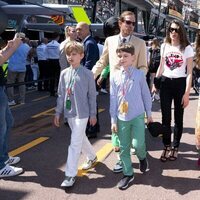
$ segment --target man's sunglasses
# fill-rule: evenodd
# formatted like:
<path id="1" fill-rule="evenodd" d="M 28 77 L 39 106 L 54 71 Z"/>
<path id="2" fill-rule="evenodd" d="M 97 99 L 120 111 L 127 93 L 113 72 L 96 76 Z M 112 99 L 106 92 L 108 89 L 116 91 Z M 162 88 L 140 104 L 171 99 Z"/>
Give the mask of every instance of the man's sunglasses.
<path id="1" fill-rule="evenodd" d="M 127 20 L 123 20 L 123 23 L 124 21 L 127 25 L 131 25 L 135 26 L 136 22 L 134 21 Z"/>
<path id="2" fill-rule="evenodd" d="M 169 33 L 170 31 L 171 33 L 175 31 L 177 34 L 179 31 L 179 29 L 178 28 L 174 28 L 170 27 L 169 29 Z"/>

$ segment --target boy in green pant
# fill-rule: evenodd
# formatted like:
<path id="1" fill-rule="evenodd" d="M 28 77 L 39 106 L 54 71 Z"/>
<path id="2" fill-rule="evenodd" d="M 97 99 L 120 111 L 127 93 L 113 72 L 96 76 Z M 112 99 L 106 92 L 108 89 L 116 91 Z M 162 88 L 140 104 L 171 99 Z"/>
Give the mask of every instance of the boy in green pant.
<path id="1" fill-rule="evenodd" d="M 116 53 L 119 58 L 120 62 L 121 70 L 115 72 L 114 76 L 112 76 L 110 83 L 110 104 L 111 126 L 112 133 L 116 133 L 119 138 L 119 142 L 120 152 L 119 154 L 123 169 L 123 173 L 124 175 L 120 181 L 117 186 L 120 189 L 125 189 L 128 187 L 129 183 L 133 181 L 134 175 L 130 153 L 130 149 L 133 144 L 140 164 L 140 171 L 144 173 L 148 169 L 148 164 L 146 156 L 145 131 L 145 111 L 147 116 L 147 124 L 153 121 L 151 116 L 151 112 L 152 104 L 150 92 L 146 81 L 145 74 L 140 70 L 133 66 L 132 64 L 135 58 L 134 53 L 135 50 L 133 45 L 129 44 L 122 44 L 117 48 Z"/>

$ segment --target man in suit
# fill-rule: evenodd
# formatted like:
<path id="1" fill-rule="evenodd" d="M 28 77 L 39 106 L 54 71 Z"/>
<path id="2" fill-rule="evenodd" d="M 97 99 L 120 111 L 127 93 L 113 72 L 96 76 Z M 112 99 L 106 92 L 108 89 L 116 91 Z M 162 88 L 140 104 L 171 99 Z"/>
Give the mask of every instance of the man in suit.
<path id="1" fill-rule="evenodd" d="M 147 63 L 146 46 L 145 41 L 133 35 L 135 25 L 136 21 L 135 15 L 133 12 L 129 11 L 124 11 L 120 16 L 118 22 L 119 27 L 120 29 L 120 33 L 116 35 L 110 36 L 106 38 L 102 55 L 93 68 L 92 71 L 94 74 L 95 79 L 109 63 L 110 69 L 110 77 L 112 77 L 115 70 L 119 70 L 120 68 L 119 63 L 119 59 L 117 56 L 116 50 L 118 46 L 122 43 L 130 43 L 134 45 L 135 49 L 135 60 L 134 60 L 132 65 L 144 71 L 145 75 L 146 74 L 148 70 Z M 115 173 L 122 172 L 122 165 L 121 161 L 118 161 L 114 167 L 113 170 Z M 116 134 L 115 136 L 116 140 L 114 143 L 119 144 L 118 138 Z M 130 149 L 133 150 L 135 149 Z"/>
<path id="2" fill-rule="evenodd" d="M 79 22 L 76 26 L 77 36 L 83 44 L 84 46 L 84 57 L 81 62 L 82 65 L 88 69 L 91 70 L 99 58 L 99 50 L 96 42 L 92 36 L 90 34 L 90 29 L 88 24 L 84 22 Z M 97 114 L 97 122 L 95 126 L 91 126 L 88 124 L 86 131 L 88 138 L 93 138 L 97 137 L 97 132 L 99 132 L 99 128 L 98 111 Z M 97 106 L 97 111 L 98 109 L 98 104 Z"/>
<path id="3" fill-rule="evenodd" d="M 76 27 L 77 35 L 78 37 L 84 45 L 84 57 L 81 63 L 83 64 L 83 66 L 90 70 L 92 70 L 93 67 L 99 58 L 99 52 L 97 44 L 93 37 L 90 34 L 90 29 L 88 24 L 84 22 L 79 22 Z"/>
<path id="4" fill-rule="evenodd" d="M 135 49 L 135 55 L 136 59 L 134 60 L 133 65 L 140 69 L 144 70 L 145 74 L 146 74 L 148 69 L 147 66 L 146 48 L 145 41 L 133 35 L 134 29 L 134 28 L 136 21 L 134 13 L 130 11 L 125 11 L 120 15 L 118 23 L 120 28 L 120 33 L 116 35 L 106 38 L 102 55 L 93 68 L 92 71 L 94 74 L 95 78 L 99 75 L 104 68 L 109 64 L 110 66 L 110 76 L 112 76 L 114 71 L 120 69 L 119 64 L 119 58 L 117 57 L 116 50 L 119 44 L 123 42 L 130 43 L 134 45 Z"/>

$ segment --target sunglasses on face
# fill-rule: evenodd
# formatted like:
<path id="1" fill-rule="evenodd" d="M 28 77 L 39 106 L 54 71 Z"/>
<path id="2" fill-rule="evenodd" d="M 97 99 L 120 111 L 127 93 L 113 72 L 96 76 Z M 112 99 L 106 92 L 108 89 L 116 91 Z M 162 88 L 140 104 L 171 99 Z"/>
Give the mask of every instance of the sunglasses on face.
<path id="1" fill-rule="evenodd" d="M 123 23 L 124 21 L 127 25 L 131 25 L 135 26 L 136 22 L 134 21 L 127 20 L 123 20 Z"/>
<path id="2" fill-rule="evenodd" d="M 173 33 L 175 31 L 177 34 L 179 31 L 179 29 L 178 28 L 174 28 L 170 27 L 169 30 L 170 33 Z"/>

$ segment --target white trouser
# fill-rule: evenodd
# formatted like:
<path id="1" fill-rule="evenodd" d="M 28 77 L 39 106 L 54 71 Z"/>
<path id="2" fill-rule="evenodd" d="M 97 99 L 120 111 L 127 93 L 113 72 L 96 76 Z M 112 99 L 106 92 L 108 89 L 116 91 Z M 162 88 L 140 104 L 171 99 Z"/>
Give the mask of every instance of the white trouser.
<path id="1" fill-rule="evenodd" d="M 67 176 L 73 177 L 77 175 L 78 167 L 78 163 L 81 151 L 82 151 L 82 153 L 86 154 L 88 160 L 93 160 L 96 156 L 95 152 L 87 137 L 85 132 L 88 120 L 88 118 L 80 119 L 76 118 L 69 118 L 68 121 L 70 127 L 72 132 L 71 135 L 71 142 L 68 148 L 68 158 L 67 158 L 65 174 Z"/>

